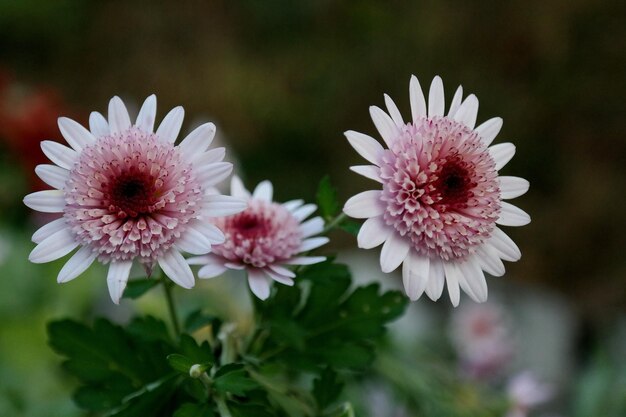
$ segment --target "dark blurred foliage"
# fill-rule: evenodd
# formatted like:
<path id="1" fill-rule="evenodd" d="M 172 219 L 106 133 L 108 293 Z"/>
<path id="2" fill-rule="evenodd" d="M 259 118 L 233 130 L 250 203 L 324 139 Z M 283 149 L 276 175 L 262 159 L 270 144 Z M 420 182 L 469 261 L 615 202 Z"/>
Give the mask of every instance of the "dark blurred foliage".
<path id="1" fill-rule="evenodd" d="M 518 154 L 502 173 L 529 178 L 532 190 L 517 203 L 534 217 L 530 226 L 509 232 L 525 253 L 521 262 L 508 266 L 508 277 L 558 289 L 568 295 L 587 317 L 604 320 L 626 306 L 626 264 L 623 254 L 626 243 L 626 186 L 624 122 L 626 87 L 626 3 L 591 0 L 516 1 L 376 1 L 372 0 L 299 2 L 283 0 L 267 1 L 111 1 L 107 2 L 24 0 L 0 2 L 0 64 L 14 72 L 21 82 L 55 87 L 73 108 L 105 111 L 107 100 L 116 93 L 139 104 L 148 93 L 157 92 L 161 117 L 173 105 L 184 104 L 189 122 L 203 117 L 214 120 L 240 162 L 240 168 L 251 185 L 266 177 L 274 182 L 278 198 L 304 197 L 312 200 L 319 178 L 329 172 L 342 200 L 370 185 L 346 169 L 360 162 L 358 155 L 350 149 L 341 132 L 352 129 L 376 135 L 367 111 L 370 105 L 383 103 L 382 93 L 389 93 L 408 115 L 408 81 L 413 73 L 427 86 L 436 73 L 443 77 L 449 100 L 458 83 L 477 95 L 481 104 L 479 121 L 495 116 L 504 117 L 505 125 L 497 141 L 514 141 Z"/>

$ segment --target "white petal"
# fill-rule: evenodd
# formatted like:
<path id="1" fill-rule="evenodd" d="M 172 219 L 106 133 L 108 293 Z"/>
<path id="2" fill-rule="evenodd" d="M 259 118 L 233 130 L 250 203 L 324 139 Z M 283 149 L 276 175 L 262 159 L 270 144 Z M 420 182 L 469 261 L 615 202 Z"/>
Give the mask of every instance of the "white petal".
<path id="1" fill-rule="evenodd" d="M 500 170 L 502 168 L 511 160 L 515 153 L 515 146 L 511 143 L 502 143 L 490 147 L 489 150 L 490 153 L 495 162 L 495 166 L 496 170 Z"/>
<path id="2" fill-rule="evenodd" d="M 96 258 L 98 254 L 89 247 L 85 246 L 80 248 L 64 265 L 58 275 L 57 280 L 58 283 L 64 283 L 74 279 L 84 272 L 93 262 Z"/>
<path id="3" fill-rule="evenodd" d="M 63 189 L 66 182 L 69 178 L 69 171 L 55 165 L 45 164 L 40 164 L 35 169 L 36 174 L 47 184 L 57 189 Z"/>
<path id="4" fill-rule="evenodd" d="M 493 231 L 489 243 L 498 251 L 501 258 L 507 261 L 518 261 L 521 257 L 521 251 L 511 238 L 507 235 L 500 229 L 496 227 Z"/>
<path id="5" fill-rule="evenodd" d="M 304 204 L 304 200 L 298 199 L 297 200 L 293 200 L 282 203 L 283 208 L 284 207 L 291 212 L 295 211 L 296 210 Z"/>
<path id="6" fill-rule="evenodd" d="M 187 227 L 187 228 L 180 238 L 176 242 L 176 246 L 185 252 L 195 255 L 201 255 L 209 253 L 211 250 L 211 241 L 199 231 L 192 227 Z"/>
<path id="7" fill-rule="evenodd" d="M 443 116 L 444 114 L 445 104 L 444 91 L 442 79 L 437 75 L 433 80 L 430 87 L 429 91 L 428 104 L 428 117 L 431 118 L 435 116 Z"/>
<path id="8" fill-rule="evenodd" d="M 229 162 L 217 162 L 208 164 L 201 167 L 197 170 L 197 174 L 198 178 L 206 187 L 210 187 L 219 183 L 228 177 L 232 173 L 233 169 L 233 164 Z"/>
<path id="9" fill-rule="evenodd" d="M 180 131 L 183 122 L 184 116 L 184 111 L 183 107 L 179 106 L 170 110 L 161 123 L 159 127 L 155 133 L 160 140 L 167 142 L 174 143 Z"/>
<path id="10" fill-rule="evenodd" d="M 454 307 L 458 307 L 460 300 L 460 289 L 459 284 L 460 278 L 460 272 L 457 267 L 454 261 L 450 262 L 442 261 L 446 278 L 446 282 L 449 295 L 451 302 Z"/>
<path id="11" fill-rule="evenodd" d="M 384 149 L 380 143 L 370 136 L 354 131 L 347 131 L 344 133 L 350 144 L 357 152 L 361 156 L 369 162 L 377 166 L 381 165 L 379 159 L 384 151 Z"/>
<path id="12" fill-rule="evenodd" d="M 31 239 L 34 243 L 40 243 L 47 238 L 57 232 L 65 228 L 69 227 L 66 222 L 64 218 L 59 218 L 48 223 L 37 230 L 33 235 Z"/>
<path id="13" fill-rule="evenodd" d="M 89 124 L 91 133 L 97 138 L 104 136 L 109 136 L 110 132 L 109 126 L 107 121 L 101 113 L 93 111 L 95 112 L 91 112 L 89 119 Z"/>
<path id="14" fill-rule="evenodd" d="M 25 205 L 34 210 L 49 213 L 58 213 L 63 212 L 65 205 L 65 201 L 63 191 L 57 190 L 45 190 L 43 191 L 36 192 L 26 195 L 23 201 Z"/>
<path id="15" fill-rule="evenodd" d="M 137 117 L 135 125 L 140 129 L 145 132 L 149 133 L 153 133 L 156 116 L 157 104 L 156 96 L 153 94 L 146 98 L 141 108 Z"/>
<path id="16" fill-rule="evenodd" d="M 311 215 L 317 208 L 318 207 L 314 204 L 306 204 L 292 211 L 292 215 L 299 221 L 302 221 Z"/>
<path id="17" fill-rule="evenodd" d="M 326 237 L 314 237 L 316 238 L 311 238 L 303 240 L 299 249 L 298 252 L 306 252 L 317 248 L 327 243 L 328 243 L 329 239 Z"/>
<path id="18" fill-rule="evenodd" d="M 392 233 L 384 243 L 382 249 L 380 257 L 380 261 L 382 272 L 388 273 L 394 270 L 404 261 L 408 254 L 410 247 L 409 243 L 402 237 L 396 233 Z"/>
<path id="19" fill-rule="evenodd" d="M 248 272 L 248 282 L 251 290 L 259 299 L 264 300 L 268 298 L 270 293 L 270 288 L 269 281 L 265 274 L 261 270 L 255 269 L 249 269 Z"/>
<path id="20" fill-rule="evenodd" d="M 108 118 L 111 135 L 112 134 L 118 133 L 130 128 L 131 124 L 127 109 L 122 100 L 117 96 L 115 96 L 110 100 L 108 110 Z"/>
<path id="21" fill-rule="evenodd" d="M 41 143 L 41 148 L 44 154 L 54 163 L 60 167 L 67 169 L 71 169 L 78 157 L 78 153 L 72 149 L 57 142 L 46 140 Z"/>
<path id="22" fill-rule="evenodd" d="M 284 264 L 291 265 L 309 265 L 322 262 L 326 260 L 326 257 L 316 256 L 315 257 L 311 256 L 302 256 L 300 257 L 296 257 L 292 258 L 287 261 L 283 262 Z"/>
<path id="23" fill-rule="evenodd" d="M 413 122 L 417 122 L 420 118 L 428 116 L 427 115 L 425 98 L 421 87 L 419 82 L 417 78 L 413 75 L 410 80 L 410 87 L 409 91 L 410 95 L 410 104 Z"/>
<path id="24" fill-rule="evenodd" d="M 272 185 L 270 181 L 265 180 L 259 183 L 254 190 L 252 194 L 252 198 L 263 200 L 271 203 L 273 196 L 273 189 Z"/>
<path id="25" fill-rule="evenodd" d="M 269 278 L 282 284 L 289 286 L 293 286 L 294 284 L 294 280 L 290 277 L 284 276 L 268 268 L 266 268 L 262 270 L 266 275 Z"/>
<path id="26" fill-rule="evenodd" d="M 384 213 L 384 205 L 380 200 L 381 190 L 370 190 L 359 193 L 347 200 L 344 206 L 343 211 L 349 216 L 355 218 L 367 218 L 379 216 Z"/>
<path id="27" fill-rule="evenodd" d="M 371 179 L 380 183 L 384 183 L 380 177 L 380 167 L 373 165 L 360 165 L 356 166 L 351 166 L 349 169 L 367 178 Z"/>
<path id="28" fill-rule="evenodd" d="M 364 222 L 359 231 L 357 237 L 357 243 L 359 248 L 370 249 L 378 246 L 384 242 L 390 235 L 393 231 L 390 227 L 385 224 L 381 216 L 377 216 L 368 219 Z"/>
<path id="29" fill-rule="evenodd" d="M 46 263 L 60 258 L 66 255 L 76 248 L 79 244 L 76 240 L 74 235 L 70 232 L 68 228 L 64 228 L 45 239 L 34 248 L 29 255 L 29 260 L 34 263 Z"/>
<path id="30" fill-rule="evenodd" d="M 463 90 L 462 86 L 459 86 L 456 91 L 453 97 L 448 113 L 448 117 L 453 118 L 462 102 Z"/>
<path id="31" fill-rule="evenodd" d="M 501 176 L 498 178 L 500 183 L 501 198 L 506 199 L 512 199 L 520 196 L 524 194 L 528 191 L 529 187 L 529 182 L 525 179 L 519 177 L 507 176 Z"/>
<path id="32" fill-rule="evenodd" d="M 476 133 L 481 137 L 483 143 L 487 146 L 491 144 L 500 131 L 502 127 L 503 123 L 503 119 L 499 117 L 495 117 L 484 122 L 475 129 Z"/>
<path id="33" fill-rule="evenodd" d="M 246 265 L 242 263 L 234 262 L 228 262 L 224 263 L 224 266 L 230 269 L 237 270 L 244 270 L 246 269 Z"/>
<path id="34" fill-rule="evenodd" d="M 213 278 L 217 277 L 223 274 L 228 268 L 222 263 L 215 262 L 211 262 L 201 267 L 198 271 L 198 277 L 202 279 L 206 279 Z"/>
<path id="35" fill-rule="evenodd" d="M 196 256 L 187 258 L 186 262 L 190 265 L 203 265 L 209 263 L 214 263 L 214 261 L 218 259 L 217 257 L 211 254 L 207 254 L 209 255 Z"/>
<path id="36" fill-rule="evenodd" d="M 324 220 L 320 217 L 315 217 L 300 224 L 299 228 L 303 238 L 305 238 L 318 234 L 322 232 L 324 228 Z"/>
<path id="37" fill-rule="evenodd" d="M 192 227 L 208 239 L 211 244 L 214 245 L 221 244 L 225 242 L 225 236 L 221 229 L 214 225 L 206 221 L 199 220 L 195 220 L 191 222 L 190 221 L 189 226 Z"/>
<path id="38" fill-rule="evenodd" d="M 479 303 L 487 301 L 488 295 L 488 289 L 485 277 L 476 258 L 474 257 L 470 257 L 464 262 L 457 265 L 457 266 L 461 272 L 461 276 L 459 282 L 464 291 L 475 301 Z"/>
<path id="39" fill-rule="evenodd" d="M 113 262 L 112 261 L 109 267 L 107 277 L 107 283 L 111 299 L 115 304 L 119 304 L 120 298 L 121 298 L 127 283 L 132 265 L 132 260 L 127 260 L 129 261 Z"/>
<path id="40" fill-rule="evenodd" d="M 509 203 L 503 201 L 501 204 L 500 218 L 495 222 L 500 225 L 509 226 L 523 226 L 530 223 L 530 216 L 526 212 L 515 206 Z"/>
<path id="41" fill-rule="evenodd" d="M 369 110 L 372 119 L 379 133 L 387 145 L 389 147 L 390 147 L 399 134 L 398 128 L 392 119 L 383 110 L 376 106 L 370 106 Z"/>
<path id="42" fill-rule="evenodd" d="M 225 156 L 225 147 L 217 147 L 201 153 L 194 153 L 190 155 L 187 155 L 188 160 L 196 166 L 201 167 L 205 165 L 217 162 L 222 162 Z"/>
<path id="43" fill-rule="evenodd" d="M 227 216 L 241 212 L 247 208 L 247 201 L 239 198 L 222 195 L 210 195 L 205 197 L 205 214 L 210 217 L 218 217 Z"/>
<path id="44" fill-rule="evenodd" d="M 442 294 L 445 281 L 445 277 L 444 272 L 442 261 L 439 259 L 431 259 L 430 262 L 429 276 L 427 285 L 425 289 L 426 293 L 431 300 L 436 301 L 440 298 Z"/>
<path id="45" fill-rule="evenodd" d="M 414 301 L 420 298 L 424 291 L 428 282 L 429 276 L 429 259 L 411 252 L 404 261 L 402 274 L 403 278 L 403 283 L 405 291 L 410 300 Z"/>
<path id="46" fill-rule="evenodd" d="M 476 251 L 476 255 L 482 269 L 488 273 L 493 276 L 502 276 L 505 272 L 505 268 L 503 263 L 500 258 L 496 249 L 492 246 L 488 244 L 483 244 L 478 247 Z"/>
<path id="47" fill-rule="evenodd" d="M 456 112 L 454 118 L 457 121 L 465 125 L 471 129 L 473 129 L 476 122 L 479 105 L 478 100 L 475 95 L 471 94 L 464 101 Z"/>
<path id="48" fill-rule="evenodd" d="M 402 128 L 405 124 L 401 115 L 401 114 L 393 100 L 386 94 L 384 94 L 385 103 L 390 116 L 398 128 Z"/>
<path id="49" fill-rule="evenodd" d="M 180 143 L 179 148 L 184 154 L 190 156 L 197 153 L 206 151 L 213 139 L 216 131 L 216 128 L 214 124 L 209 122 L 201 125 L 188 134 Z"/>
<path id="50" fill-rule="evenodd" d="M 272 271 L 285 277 L 292 278 L 296 277 L 296 274 L 292 271 L 286 268 L 279 265 L 270 264 L 269 267 Z"/>
<path id="51" fill-rule="evenodd" d="M 180 252 L 175 249 L 171 249 L 166 253 L 162 257 L 158 258 L 158 262 L 164 273 L 174 282 L 184 288 L 190 289 L 194 286 L 195 282 L 193 274 L 189 266 Z"/>
<path id="52" fill-rule="evenodd" d="M 249 191 L 245 187 L 241 179 L 237 175 L 233 175 L 231 179 L 231 186 L 230 188 L 232 196 L 242 198 L 249 198 L 251 195 Z"/>
<path id="53" fill-rule="evenodd" d="M 91 144 L 95 143 L 95 138 L 91 133 L 91 132 L 81 125 L 73 120 L 66 117 L 60 117 L 58 120 L 58 126 L 63 136 L 71 147 L 75 150 L 80 152 L 85 147 Z"/>

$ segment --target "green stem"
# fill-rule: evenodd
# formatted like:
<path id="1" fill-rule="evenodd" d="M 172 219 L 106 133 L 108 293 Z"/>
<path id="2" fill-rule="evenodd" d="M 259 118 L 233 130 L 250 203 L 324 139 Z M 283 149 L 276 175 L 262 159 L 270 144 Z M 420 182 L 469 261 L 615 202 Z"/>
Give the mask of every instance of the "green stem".
<path id="1" fill-rule="evenodd" d="M 215 400 L 217 404 L 218 411 L 221 417 L 232 417 L 232 416 L 224 398 L 220 395 L 215 395 Z"/>
<path id="2" fill-rule="evenodd" d="M 176 336 L 180 336 L 181 333 L 177 314 L 175 306 L 174 299 L 171 286 L 168 281 L 162 278 L 162 283 L 164 288 L 168 309 L 170 317 L 174 330 Z"/>
<path id="3" fill-rule="evenodd" d="M 321 234 L 326 234 L 342 222 L 348 217 L 345 213 L 341 212 L 341 213 L 327 223 Z"/>

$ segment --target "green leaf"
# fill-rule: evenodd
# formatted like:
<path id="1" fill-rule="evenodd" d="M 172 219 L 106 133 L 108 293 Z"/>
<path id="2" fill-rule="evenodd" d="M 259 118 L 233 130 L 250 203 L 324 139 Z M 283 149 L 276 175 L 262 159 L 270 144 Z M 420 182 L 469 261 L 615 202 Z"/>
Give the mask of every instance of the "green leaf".
<path id="1" fill-rule="evenodd" d="M 128 281 L 128 282 L 123 294 L 123 298 L 137 299 L 143 295 L 161 282 L 153 278 L 146 278 L 144 279 L 136 279 Z"/>
<path id="2" fill-rule="evenodd" d="M 183 355 L 179 354 L 171 354 L 167 356 L 167 360 L 170 366 L 175 370 L 179 372 L 188 376 L 190 368 L 196 363 L 189 358 Z"/>
<path id="3" fill-rule="evenodd" d="M 123 392 L 113 391 L 106 389 L 87 386 L 78 388 L 74 394 L 73 399 L 78 406 L 83 409 L 93 411 L 104 411 L 113 408 L 121 403 L 126 394 Z"/>
<path id="4" fill-rule="evenodd" d="M 320 377 L 314 380 L 313 387 L 313 394 L 317 402 L 319 411 L 325 410 L 330 405 L 338 399 L 344 387 L 344 383 L 339 379 L 338 375 L 331 367 L 325 368 Z"/>
<path id="5" fill-rule="evenodd" d="M 127 327 L 127 331 L 131 334 L 146 341 L 164 341 L 170 343 L 172 342 L 166 325 L 163 321 L 152 316 L 146 316 L 144 317 L 137 317 L 133 319 Z"/>
<path id="6" fill-rule="evenodd" d="M 258 388 L 259 386 L 248 374 L 241 364 L 229 364 L 220 368 L 216 373 L 214 377 L 214 385 L 216 389 L 221 392 L 229 392 L 235 395 L 243 396 L 248 391 Z"/>
<path id="7" fill-rule="evenodd" d="M 184 403 L 176 411 L 172 417 L 214 417 L 215 414 L 212 408 L 207 404 Z"/>
<path id="8" fill-rule="evenodd" d="M 359 231 L 361 227 L 361 223 L 351 220 L 343 220 L 339 225 L 340 228 L 350 234 L 354 236 L 357 236 Z"/>
<path id="9" fill-rule="evenodd" d="M 213 327 L 213 334 L 217 334 L 218 331 L 221 324 L 221 320 L 214 316 L 205 314 L 199 309 L 193 311 L 189 314 L 185 320 L 184 327 L 188 333 L 192 333 L 202 328 L 209 326 Z"/>
<path id="10" fill-rule="evenodd" d="M 175 388 L 160 388 L 153 384 L 172 373 L 165 357 L 176 349 L 168 342 L 169 338 L 163 331 L 163 324 L 158 320 L 149 317 L 136 320 L 131 324 L 132 332 L 103 319 L 96 320 L 92 328 L 70 320 L 64 320 L 53 322 L 48 325 L 49 344 L 54 350 L 67 358 L 63 365 L 65 369 L 80 379 L 82 384 L 74 394 L 75 402 L 82 408 L 94 411 L 120 412 L 135 406 L 150 409 L 150 401 L 161 402 L 163 396 L 149 394 L 155 389 L 164 390 L 164 395 Z M 161 415 L 157 413 L 147 413 L 146 415 Z"/>
<path id="11" fill-rule="evenodd" d="M 335 189 L 330 182 L 330 177 L 328 176 L 323 177 L 319 184 L 316 197 L 318 207 L 321 214 L 324 219 L 328 220 L 336 216 L 339 211 L 339 204 L 337 198 L 337 194 Z"/>
<path id="12" fill-rule="evenodd" d="M 180 348 L 183 354 L 185 355 L 195 363 L 202 364 L 207 364 L 205 363 L 213 364 L 215 360 L 212 350 L 207 341 L 205 341 L 200 345 L 196 342 L 194 338 L 186 334 L 182 334 L 180 338 Z"/>

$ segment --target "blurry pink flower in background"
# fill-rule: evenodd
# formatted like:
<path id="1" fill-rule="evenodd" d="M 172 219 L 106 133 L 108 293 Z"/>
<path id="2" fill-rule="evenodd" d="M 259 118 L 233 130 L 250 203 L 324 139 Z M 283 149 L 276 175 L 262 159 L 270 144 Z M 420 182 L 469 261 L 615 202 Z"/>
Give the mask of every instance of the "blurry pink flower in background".
<path id="1" fill-rule="evenodd" d="M 469 377 L 477 379 L 488 380 L 501 375 L 506 369 L 515 352 L 513 336 L 509 321 L 503 308 L 494 303 L 468 305 L 454 311 L 452 323 L 452 340 L 458 354 L 462 371 Z"/>
<path id="2" fill-rule="evenodd" d="M 506 417 L 526 417 L 530 410 L 550 400 L 554 394 L 554 390 L 552 386 L 541 381 L 530 371 L 523 371 L 512 378 L 507 385 L 507 393 L 511 403 L 511 407 Z"/>

